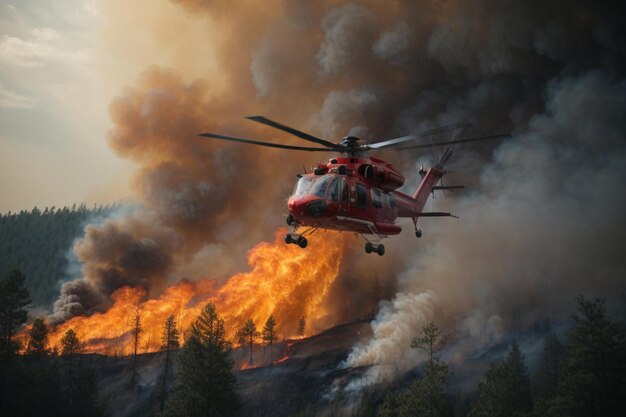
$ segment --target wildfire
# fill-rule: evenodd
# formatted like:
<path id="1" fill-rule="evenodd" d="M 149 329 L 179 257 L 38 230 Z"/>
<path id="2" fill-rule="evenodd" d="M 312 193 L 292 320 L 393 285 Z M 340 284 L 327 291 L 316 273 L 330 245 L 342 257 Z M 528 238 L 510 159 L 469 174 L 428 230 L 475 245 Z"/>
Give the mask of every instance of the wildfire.
<path id="1" fill-rule="evenodd" d="M 335 324 L 324 309 L 324 300 L 338 274 L 343 252 L 343 242 L 342 235 L 330 232 L 311 236 L 309 248 L 303 250 L 295 245 L 285 245 L 283 241 L 285 229 L 278 229 L 274 243 L 261 242 L 248 253 L 248 262 L 252 269 L 250 272 L 235 274 L 219 288 L 215 280 L 203 279 L 195 282 L 183 281 L 168 288 L 157 298 L 144 301 L 145 292 L 139 288 L 125 287 L 118 290 L 112 296 L 113 304 L 106 312 L 73 318 L 55 328 L 49 336 L 51 346 L 58 346 L 63 335 L 69 328 L 73 328 L 79 338 L 84 344 L 86 352 L 110 354 L 128 354 L 132 352 L 133 342 L 131 332 L 133 316 L 139 311 L 143 332 L 138 346 L 141 353 L 159 350 L 163 324 L 168 316 L 173 314 L 177 319 L 178 327 L 183 331 L 193 322 L 204 304 L 210 301 L 215 304 L 218 312 L 225 322 L 227 333 L 236 342 L 234 336 L 248 318 L 252 318 L 260 332 L 269 315 L 273 315 L 278 324 L 278 335 L 284 338 L 295 336 L 299 318 L 306 317 L 306 334 L 316 333 L 324 326 Z M 333 244 L 326 244 L 326 240 L 331 240 Z"/>

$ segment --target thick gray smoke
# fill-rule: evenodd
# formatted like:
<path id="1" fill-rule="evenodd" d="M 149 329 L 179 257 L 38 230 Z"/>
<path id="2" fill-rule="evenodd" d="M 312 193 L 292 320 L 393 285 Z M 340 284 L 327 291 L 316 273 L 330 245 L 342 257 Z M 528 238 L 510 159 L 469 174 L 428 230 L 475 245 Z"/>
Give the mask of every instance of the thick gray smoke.
<path id="1" fill-rule="evenodd" d="M 462 216 L 460 221 L 438 225 L 427 239 L 431 243 L 412 259 L 409 268 L 399 276 L 400 292 L 388 303 L 382 303 L 379 315 L 373 323 L 374 338 L 369 344 L 355 348 L 346 362 L 352 366 L 375 365 L 366 376 L 369 382 L 380 382 L 416 365 L 420 359 L 409 347 L 410 341 L 428 321 L 433 320 L 449 330 L 470 335 L 479 343 L 486 333 L 497 334 L 501 325 L 506 329 L 527 327 L 541 317 L 558 317 L 573 309 L 574 298 L 579 294 L 594 297 L 614 297 L 623 293 L 626 268 L 622 253 L 626 240 L 621 231 L 626 227 L 626 149 L 623 144 L 626 127 L 626 82 L 614 80 L 599 71 L 555 82 L 549 87 L 546 113 L 531 118 L 528 131 L 505 142 L 495 150 L 493 158 L 482 171 L 478 191 L 456 200 L 454 209 Z M 432 314 L 434 304 L 439 310 L 438 314 Z"/>
<path id="2" fill-rule="evenodd" d="M 458 147 L 461 158 L 446 179 L 472 186 L 458 197 L 431 201 L 429 209 L 454 211 L 461 220 L 433 219 L 420 221 L 425 236 L 417 242 L 407 222 L 403 234 L 386 242 L 387 254 L 382 258 L 364 255 L 360 241 L 346 255 L 341 278 L 327 298 L 338 322 L 361 317 L 375 309 L 377 298 L 386 298 L 373 325 L 374 339 L 353 350 L 348 365 L 373 365 L 364 382 L 381 381 L 413 366 L 420 360 L 408 344 L 429 319 L 450 331 L 468 331 L 477 342 L 538 318 L 570 312 L 576 294 L 609 297 L 623 292 L 626 196 L 626 40 L 624 7 L 593 2 L 461 1 L 269 1 L 260 9 L 245 2 L 209 2 L 197 0 L 175 0 L 192 15 L 204 17 L 221 35 L 215 45 L 221 72 L 228 75 L 228 85 L 214 90 L 209 81 L 183 82 L 174 70 L 150 68 L 111 107 L 113 127 L 108 138 L 115 152 L 139 164 L 136 186 L 143 207 L 130 216 L 91 227 L 75 250 L 83 264 L 83 279 L 67 283 L 55 310 L 60 319 L 106 307 L 111 291 L 122 285 L 140 285 L 158 292 L 171 279 L 199 277 L 217 269 L 225 276 L 241 267 L 245 250 L 270 235 L 281 219 L 294 172 L 318 159 L 318 155 L 291 154 L 230 144 L 197 142 L 192 136 L 204 130 L 298 143 L 233 118 L 250 114 L 262 114 L 334 141 L 352 132 L 371 142 L 454 122 L 475 123 L 468 135 L 513 131 L 514 136 L 504 142 Z M 391 151 L 375 155 L 391 161 L 407 175 L 409 192 L 416 187 L 418 166 L 429 161 L 428 153 Z"/>

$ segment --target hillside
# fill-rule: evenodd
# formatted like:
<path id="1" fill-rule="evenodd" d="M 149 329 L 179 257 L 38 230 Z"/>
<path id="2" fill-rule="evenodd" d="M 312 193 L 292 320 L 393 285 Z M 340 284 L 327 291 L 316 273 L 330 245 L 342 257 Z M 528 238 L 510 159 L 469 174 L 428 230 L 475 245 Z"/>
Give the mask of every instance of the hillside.
<path id="1" fill-rule="evenodd" d="M 95 206 L 89 209 L 83 204 L 79 206 L 57 208 L 46 208 L 42 211 L 36 207 L 29 211 L 23 210 L 17 213 L 0 214 L 0 276 L 4 276 L 9 270 L 20 269 L 26 277 L 27 285 L 34 307 L 48 308 L 58 295 L 58 281 L 71 276 L 68 258 L 74 240 L 81 236 L 84 226 L 87 222 L 106 215 L 116 208 L 116 206 Z"/>

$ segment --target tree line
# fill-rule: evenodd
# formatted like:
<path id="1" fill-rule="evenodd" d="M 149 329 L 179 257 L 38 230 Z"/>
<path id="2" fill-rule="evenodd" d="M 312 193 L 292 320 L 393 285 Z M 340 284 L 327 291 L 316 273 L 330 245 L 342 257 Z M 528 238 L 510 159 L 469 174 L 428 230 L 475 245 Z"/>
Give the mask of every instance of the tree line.
<path id="1" fill-rule="evenodd" d="M 538 369 L 530 376 L 521 347 L 513 340 L 505 358 L 488 366 L 479 382 L 476 394 L 463 401 L 447 392 L 447 387 L 452 371 L 440 355 L 444 344 L 441 330 L 431 321 L 413 340 L 410 346 L 424 355 L 426 361 L 420 377 L 414 379 L 407 389 L 390 393 L 379 403 L 365 400 L 353 416 L 403 417 L 407 416 L 528 417 L 614 417 L 626 415 L 626 331 L 623 325 L 612 320 L 607 313 L 605 301 L 579 298 L 577 311 L 563 341 L 554 332 L 546 335 Z M 30 298 L 23 273 L 12 271 L 0 280 L 0 414 L 15 416 L 45 416 L 49 415 L 98 416 L 103 412 L 99 405 L 94 375 L 83 366 L 80 353 L 84 347 L 73 329 L 66 330 L 59 347 L 48 347 L 48 328 L 42 319 L 35 319 L 30 329 L 23 356 L 15 354 L 20 348 L 14 338 L 16 329 L 25 322 Z M 161 343 L 163 362 L 161 374 L 157 383 L 155 412 L 162 416 L 227 416 L 238 410 L 237 382 L 233 372 L 232 345 L 225 335 L 224 322 L 219 316 L 213 304 L 207 303 L 191 326 L 182 333 L 177 327 L 175 317 L 170 315 L 164 322 Z M 271 315 L 259 333 L 252 319 L 247 320 L 238 333 L 240 343 L 250 349 L 250 363 L 254 362 L 252 347 L 260 338 L 267 347 L 277 341 L 276 320 Z M 137 310 L 131 332 L 136 347 L 142 332 L 141 317 Z M 134 390 L 137 383 L 136 349 L 134 349 L 129 389 Z M 178 355 L 178 370 L 174 376 L 171 354 L 175 349 Z M 301 318 L 299 332 L 304 333 L 305 319 Z"/>
<path id="2" fill-rule="evenodd" d="M 84 204 L 60 208 L 46 207 L 43 211 L 36 207 L 29 211 L 23 210 L 17 213 L 8 212 L 0 215 L 0 277 L 14 269 L 18 269 L 24 273 L 27 278 L 26 283 L 34 306 L 49 307 L 58 294 L 58 282 L 68 276 L 68 253 L 74 240 L 81 235 L 85 224 L 93 218 L 105 216 L 118 207 L 118 204 L 93 206 L 89 208 Z"/>

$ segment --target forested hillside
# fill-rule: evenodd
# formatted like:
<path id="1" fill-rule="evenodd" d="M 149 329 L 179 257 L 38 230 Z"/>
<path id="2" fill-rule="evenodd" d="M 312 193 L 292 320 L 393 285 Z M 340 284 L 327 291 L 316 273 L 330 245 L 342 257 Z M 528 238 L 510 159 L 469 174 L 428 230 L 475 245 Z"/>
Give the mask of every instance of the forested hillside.
<path id="1" fill-rule="evenodd" d="M 0 214 L 0 275 L 3 276 L 12 269 L 19 269 L 25 274 L 27 287 L 31 295 L 33 306 L 48 307 L 58 295 L 57 282 L 68 275 L 68 263 L 67 254 L 74 240 L 81 235 L 84 226 L 87 221 L 96 217 L 103 216 L 112 211 L 117 206 L 95 206 L 89 210 L 85 204 L 78 206 L 58 208 L 52 207 L 47 207 L 42 211 L 36 207 L 29 211 L 22 210 L 18 213 L 12 213 Z"/>

